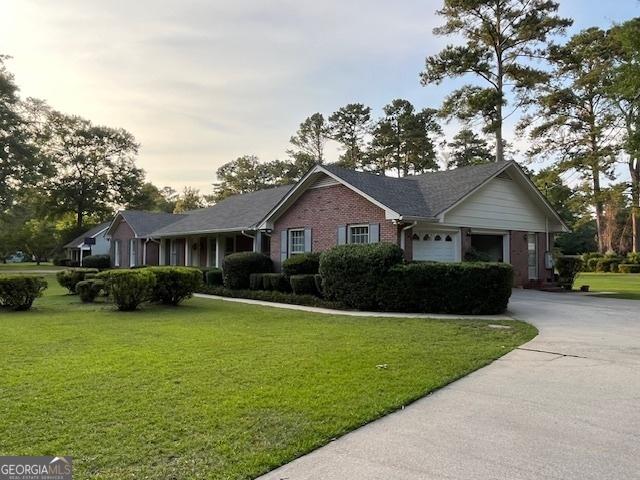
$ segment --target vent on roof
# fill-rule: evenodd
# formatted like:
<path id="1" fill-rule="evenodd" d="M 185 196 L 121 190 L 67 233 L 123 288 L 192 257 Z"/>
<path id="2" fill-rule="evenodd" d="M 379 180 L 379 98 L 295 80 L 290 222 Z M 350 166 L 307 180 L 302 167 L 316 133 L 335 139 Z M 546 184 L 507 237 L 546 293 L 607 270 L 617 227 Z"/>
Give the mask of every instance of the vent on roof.
<path id="1" fill-rule="evenodd" d="M 498 178 L 508 180 L 512 180 L 512 178 L 505 170 L 495 177 Z"/>
<path id="2" fill-rule="evenodd" d="M 319 188 L 331 186 L 339 184 L 339 182 L 334 179 L 326 174 L 322 174 L 317 178 L 311 186 L 310 188 Z"/>

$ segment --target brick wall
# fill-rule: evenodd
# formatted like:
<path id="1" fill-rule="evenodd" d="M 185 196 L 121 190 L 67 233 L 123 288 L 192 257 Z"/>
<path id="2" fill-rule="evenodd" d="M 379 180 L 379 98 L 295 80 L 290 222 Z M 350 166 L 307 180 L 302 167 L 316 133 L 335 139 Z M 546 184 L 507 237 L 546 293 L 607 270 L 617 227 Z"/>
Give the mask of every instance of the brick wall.
<path id="1" fill-rule="evenodd" d="M 370 202 L 344 185 L 334 185 L 326 187 L 310 189 L 303 193 L 300 197 L 275 223 L 271 238 L 271 257 L 278 268 L 280 261 L 280 231 L 296 228 L 312 228 L 312 251 L 322 251 L 337 245 L 337 228 L 342 225 L 367 224 L 380 223 L 380 242 L 399 243 L 399 227 L 386 219 L 384 210 Z"/>

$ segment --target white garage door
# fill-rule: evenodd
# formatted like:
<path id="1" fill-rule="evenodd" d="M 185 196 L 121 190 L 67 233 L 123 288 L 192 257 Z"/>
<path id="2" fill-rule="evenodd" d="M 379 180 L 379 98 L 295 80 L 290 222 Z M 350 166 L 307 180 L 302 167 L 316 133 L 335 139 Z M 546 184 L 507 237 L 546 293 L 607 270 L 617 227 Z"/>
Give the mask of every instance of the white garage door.
<path id="1" fill-rule="evenodd" d="M 413 235 L 413 260 L 429 261 L 450 262 L 457 261 L 458 237 L 458 233 L 453 232 L 415 231 Z"/>

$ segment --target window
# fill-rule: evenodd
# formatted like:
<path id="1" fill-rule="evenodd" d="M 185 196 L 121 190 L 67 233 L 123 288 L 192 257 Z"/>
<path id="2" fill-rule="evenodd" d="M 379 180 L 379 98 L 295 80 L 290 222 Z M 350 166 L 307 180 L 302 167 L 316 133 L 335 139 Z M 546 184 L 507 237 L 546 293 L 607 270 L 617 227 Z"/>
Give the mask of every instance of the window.
<path id="1" fill-rule="evenodd" d="M 423 238 L 424 241 L 430 241 L 431 239 L 430 235 L 429 234 L 425 234 Z"/>
<path id="2" fill-rule="evenodd" d="M 115 267 L 119 267 L 121 263 L 120 254 L 121 256 L 120 241 L 121 240 L 115 240 L 114 243 L 114 265 Z"/>
<path id="3" fill-rule="evenodd" d="M 135 239 L 131 239 L 129 245 L 130 263 L 130 267 L 136 266 L 137 246 L 136 241 Z"/>
<path id="4" fill-rule="evenodd" d="M 420 236 L 419 235 L 414 233 L 412 236 L 412 240 L 420 241 L 418 240 L 420 240 Z"/>
<path id="5" fill-rule="evenodd" d="M 448 242 L 452 242 L 452 237 L 449 235 L 448 234 L 445 238 L 445 241 Z"/>
<path id="6" fill-rule="evenodd" d="M 365 244 L 369 243 L 369 229 L 368 225 L 358 225 L 354 226 L 349 226 L 349 243 L 360 244 Z"/>
<path id="7" fill-rule="evenodd" d="M 292 255 L 300 254 L 305 252 L 305 233 L 303 229 L 299 229 L 295 230 L 289 230 L 289 254 Z"/>
<path id="8" fill-rule="evenodd" d="M 434 241 L 441 241 L 442 239 L 440 235 L 436 235 L 434 238 Z"/>

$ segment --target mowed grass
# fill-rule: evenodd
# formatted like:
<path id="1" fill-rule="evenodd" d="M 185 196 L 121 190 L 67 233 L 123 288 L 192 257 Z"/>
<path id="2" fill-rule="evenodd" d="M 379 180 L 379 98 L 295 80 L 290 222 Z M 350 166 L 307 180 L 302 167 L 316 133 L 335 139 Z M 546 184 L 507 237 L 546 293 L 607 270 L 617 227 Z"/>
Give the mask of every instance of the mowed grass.
<path id="1" fill-rule="evenodd" d="M 24 271 L 35 270 L 39 271 L 54 270 L 60 270 L 65 267 L 54 266 L 52 263 L 44 262 L 39 265 L 33 262 L 25 262 L 23 263 L 0 263 L 0 274 L 7 272 L 16 271 Z"/>
<path id="2" fill-rule="evenodd" d="M 599 273 L 579 273 L 573 287 L 578 288 L 582 285 L 589 285 L 592 292 L 616 292 L 613 294 L 607 294 L 605 298 L 618 298 L 625 299 L 640 300 L 640 274 L 623 274 L 619 273 L 615 274 Z"/>
<path id="3" fill-rule="evenodd" d="M 76 478 L 125 479 L 248 479 L 264 473 L 414 400 L 494 360 L 537 334 L 535 328 L 522 322 L 364 318 L 322 315 L 194 298 L 179 308 L 149 307 L 137 312 L 120 313 L 103 304 L 83 305 L 63 292 L 49 275 L 50 289 L 29 313 L 0 313 L 0 455 L 73 455 Z M 509 325 L 511 329 L 498 329 L 487 326 L 496 323 Z"/>

